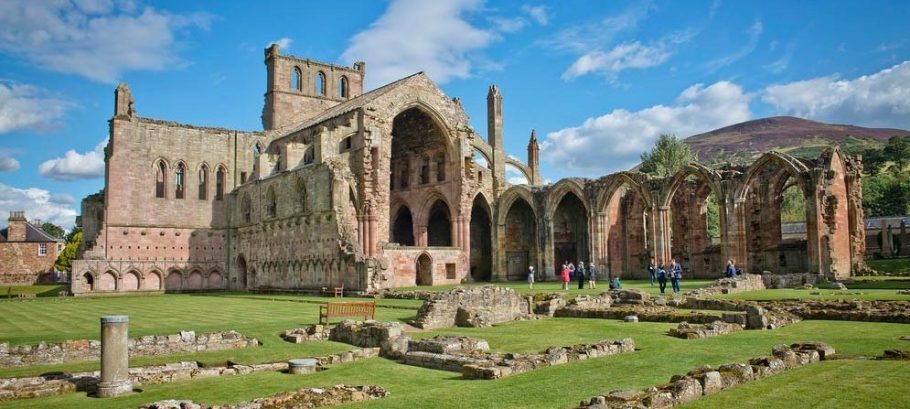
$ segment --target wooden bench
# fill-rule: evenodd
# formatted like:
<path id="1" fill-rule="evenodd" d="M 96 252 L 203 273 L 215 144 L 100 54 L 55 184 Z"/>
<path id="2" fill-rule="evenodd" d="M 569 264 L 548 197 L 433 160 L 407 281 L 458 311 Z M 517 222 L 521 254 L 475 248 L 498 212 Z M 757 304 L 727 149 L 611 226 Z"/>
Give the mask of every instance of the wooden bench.
<path id="1" fill-rule="evenodd" d="M 331 318 L 342 317 L 363 317 L 364 320 L 375 318 L 375 314 L 376 306 L 375 302 L 334 302 L 320 305 L 320 324 L 328 325 Z"/>
<path id="2" fill-rule="evenodd" d="M 321 292 L 321 293 L 326 295 L 331 294 L 335 297 L 343 297 L 344 287 L 344 283 L 342 283 L 337 286 L 333 287 L 322 287 Z"/>

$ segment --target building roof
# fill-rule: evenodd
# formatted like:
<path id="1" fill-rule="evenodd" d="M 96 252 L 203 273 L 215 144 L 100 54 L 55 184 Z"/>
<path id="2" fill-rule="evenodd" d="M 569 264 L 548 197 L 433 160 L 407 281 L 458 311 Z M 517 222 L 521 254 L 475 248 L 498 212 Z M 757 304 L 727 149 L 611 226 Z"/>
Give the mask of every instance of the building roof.
<path id="1" fill-rule="evenodd" d="M 29 222 L 25 222 L 26 230 L 26 242 L 63 242 L 63 238 L 56 238 L 52 236 L 39 227 L 36 226 Z M 0 234 L 6 242 L 8 239 L 8 227 L 0 230 Z"/>

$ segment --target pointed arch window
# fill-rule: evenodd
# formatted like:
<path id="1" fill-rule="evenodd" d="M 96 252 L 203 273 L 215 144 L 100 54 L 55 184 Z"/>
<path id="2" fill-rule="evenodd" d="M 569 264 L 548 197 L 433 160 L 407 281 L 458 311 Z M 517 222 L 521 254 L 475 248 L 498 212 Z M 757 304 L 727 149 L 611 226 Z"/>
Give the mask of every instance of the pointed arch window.
<path id="1" fill-rule="evenodd" d="M 165 198 L 166 192 L 167 166 L 163 161 L 159 161 L 156 167 L 155 198 Z"/>
<path id="2" fill-rule="evenodd" d="M 175 176 L 175 198 L 179 199 L 183 199 L 185 196 L 185 189 L 186 171 L 184 163 L 179 163 L 176 169 Z"/>
<path id="3" fill-rule="evenodd" d="M 339 96 L 342 98 L 348 98 L 349 94 L 348 85 L 348 81 L 346 77 L 344 76 L 343 75 L 339 81 Z"/>
<path id="4" fill-rule="evenodd" d="M 317 95 L 324 96 L 326 95 L 326 77 L 323 72 L 319 71 L 316 76 L 315 87 L 315 91 Z"/>
<path id="5" fill-rule="evenodd" d="M 446 177 L 446 161 L 444 153 L 438 153 L 435 159 L 436 171 L 436 178 L 437 182 L 445 181 Z"/>
<path id="6" fill-rule="evenodd" d="M 303 79 L 302 73 L 299 67 L 294 67 L 291 74 L 291 78 L 290 89 L 297 91 L 302 91 L 302 77 Z"/>
<path id="7" fill-rule="evenodd" d="M 251 223 L 251 200 L 248 194 L 243 196 L 241 203 L 241 212 L 242 218 L 245 223 Z"/>
<path id="8" fill-rule="evenodd" d="M 430 160 L 428 156 L 423 156 L 421 164 L 420 173 L 421 184 L 426 184 L 430 182 Z"/>
<path id="9" fill-rule="evenodd" d="M 277 216 L 277 199 L 275 194 L 274 189 L 270 188 L 267 193 L 266 213 L 268 217 L 273 218 Z"/>
<path id="10" fill-rule="evenodd" d="M 208 169 L 206 165 L 202 165 L 199 172 L 198 199 L 201 200 L 207 200 L 208 182 Z"/>
<path id="11" fill-rule="evenodd" d="M 224 196 L 225 176 L 225 169 L 219 166 L 216 173 L 216 185 L 215 200 L 222 201 Z"/>

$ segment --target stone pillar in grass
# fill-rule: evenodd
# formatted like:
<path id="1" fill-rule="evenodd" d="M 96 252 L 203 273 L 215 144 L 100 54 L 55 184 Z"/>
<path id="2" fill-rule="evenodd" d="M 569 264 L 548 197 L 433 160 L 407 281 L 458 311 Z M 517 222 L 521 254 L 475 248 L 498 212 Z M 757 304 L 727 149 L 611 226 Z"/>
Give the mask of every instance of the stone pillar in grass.
<path id="1" fill-rule="evenodd" d="M 128 363 L 128 316 L 122 315 L 101 317 L 101 372 L 100 381 L 97 388 L 97 397 L 104 398 L 117 396 L 132 392 L 132 387 L 129 376 Z"/>

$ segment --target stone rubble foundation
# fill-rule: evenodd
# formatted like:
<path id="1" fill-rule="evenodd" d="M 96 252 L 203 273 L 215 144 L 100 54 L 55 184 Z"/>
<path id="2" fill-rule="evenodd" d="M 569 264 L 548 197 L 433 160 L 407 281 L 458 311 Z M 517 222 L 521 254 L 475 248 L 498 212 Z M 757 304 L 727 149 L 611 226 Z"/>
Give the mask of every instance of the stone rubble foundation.
<path id="1" fill-rule="evenodd" d="M 155 336 L 144 336 L 130 339 L 128 343 L 129 357 L 152 356 L 162 356 L 176 353 L 224 350 L 259 346 L 259 341 L 254 338 L 249 338 L 235 331 L 205 333 L 197 335 L 194 331 L 182 331 L 176 334 Z M 100 359 L 101 342 L 97 340 L 72 340 L 53 344 L 41 343 L 33 345 L 25 345 L 11 346 L 7 343 L 0 343 L 0 367 L 9 367 L 54 364 Z"/>
<path id="2" fill-rule="evenodd" d="M 303 409 L 337 405 L 384 398 L 388 396 L 389 392 L 380 386 L 359 386 L 337 385 L 329 388 L 309 388 L 277 394 L 269 397 L 256 399 L 250 402 L 233 405 L 219 405 L 211 406 L 199 404 L 185 400 L 164 400 L 140 406 L 139 409 Z"/>
<path id="3" fill-rule="evenodd" d="M 467 288 L 460 287 L 449 291 L 435 294 L 423 303 L 412 325 L 424 329 L 432 329 L 458 326 L 463 327 L 487 327 L 499 323 L 522 319 L 531 318 L 529 301 L 512 289 L 493 286 L 481 286 L 483 287 Z"/>
<path id="4" fill-rule="evenodd" d="M 686 339 L 700 339 L 722 335 L 742 330 L 744 328 L 741 325 L 733 323 L 727 323 L 720 321 L 706 324 L 690 324 L 686 322 L 680 323 L 677 328 L 669 330 L 668 334 L 674 337 Z"/>
<path id="5" fill-rule="evenodd" d="M 789 345 L 778 345 L 773 348 L 770 356 L 757 357 L 745 363 L 737 363 L 722 365 L 716 368 L 705 366 L 693 370 L 684 375 L 674 375 L 668 384 L 639 390 L 615 391 L 583 401 L 577 407 L 596 409 L 645 409 L 668 408 L 688 403 L 718 391 L 763 378 L 821 360 L 829 359 L 836 352 L 829 344 L 814 342 L 806 342 Z"/>

